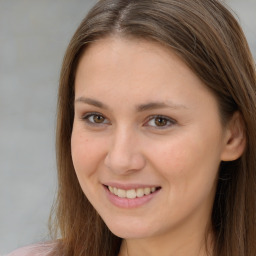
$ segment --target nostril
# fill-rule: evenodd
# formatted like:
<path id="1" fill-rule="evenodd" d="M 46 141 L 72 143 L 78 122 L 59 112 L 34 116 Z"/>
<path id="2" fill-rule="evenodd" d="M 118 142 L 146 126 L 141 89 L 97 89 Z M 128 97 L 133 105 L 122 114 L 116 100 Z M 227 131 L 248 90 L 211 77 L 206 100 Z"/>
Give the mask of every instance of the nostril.
<path id="1" fill-rule="evenodd" d="M 144 168 L 146 162 L 142 154 L 134 152 L 120 152 L 112 151 L 107 154 L 104 160 L 104 163 L 106 167 L 112 171 L 117 174 L 124 174 L 129 173 L 140 170 Z"/>

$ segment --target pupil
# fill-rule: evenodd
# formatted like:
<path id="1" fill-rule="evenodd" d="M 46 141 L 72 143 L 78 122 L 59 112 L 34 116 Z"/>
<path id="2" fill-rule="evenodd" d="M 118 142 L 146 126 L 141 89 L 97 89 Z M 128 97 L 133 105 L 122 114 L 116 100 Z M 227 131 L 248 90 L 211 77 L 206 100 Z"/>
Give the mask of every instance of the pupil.
<path id="1" fill-rule="evenodd" d="M 93 118 L 95 123 L 101 123 L 105 120 L 104 119 L 102 116 L 96 115 L 97 116 L 93 116 L 95 117 Z"/>
<path id="2" fill-rule="evenodd" d="M 165 126 L 167 124 L 167 120 L 163 118 L 159 117 L 160 118 L 157 118 L 155 122 L 157 126 Z"/>

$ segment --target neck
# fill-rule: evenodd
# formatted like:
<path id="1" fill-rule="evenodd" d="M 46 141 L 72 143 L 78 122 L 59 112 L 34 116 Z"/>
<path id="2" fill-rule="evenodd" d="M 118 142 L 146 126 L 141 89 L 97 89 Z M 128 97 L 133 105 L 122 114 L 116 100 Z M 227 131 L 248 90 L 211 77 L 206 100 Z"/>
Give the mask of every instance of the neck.
<path id="1" fill-rule="evenodd" d="M 145 256 L 143 255 L 152 256 L 159 256 L 157 255 L 166 256 L 207 256 L 212 255 L 211 251 L 212 247 L 212 237 L 210 234 L 207 239 L 204 233 L 196 232 L 191 233 L 193 234 L 183 234 L 182 238 L 176 235 L 174 236 L 162 236 L 154 237 L 143 239 L 127 239 L 123 240 L 120 251 L 119 256 Z"/>

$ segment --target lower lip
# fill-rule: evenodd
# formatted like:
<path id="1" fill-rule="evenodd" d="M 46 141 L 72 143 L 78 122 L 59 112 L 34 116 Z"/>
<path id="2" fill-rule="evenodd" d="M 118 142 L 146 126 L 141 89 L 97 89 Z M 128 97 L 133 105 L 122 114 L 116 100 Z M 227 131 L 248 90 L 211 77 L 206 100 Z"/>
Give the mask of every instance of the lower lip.
<path id="1" fill-rule="evenodd" d="M 135 208 L 144 205 L 150 201 L 157 195 L 160 190 L 160 189 L 148 195 L 144 195 L 143 197 L 137 197 L 133 199 L 123 198 L 121 198 L 117 196 L 110 192 L 108 188 L 105 186 L 103 186 L 106 192 L 106 194 L 111 203 L 118 207 L 123 208 Z"/>

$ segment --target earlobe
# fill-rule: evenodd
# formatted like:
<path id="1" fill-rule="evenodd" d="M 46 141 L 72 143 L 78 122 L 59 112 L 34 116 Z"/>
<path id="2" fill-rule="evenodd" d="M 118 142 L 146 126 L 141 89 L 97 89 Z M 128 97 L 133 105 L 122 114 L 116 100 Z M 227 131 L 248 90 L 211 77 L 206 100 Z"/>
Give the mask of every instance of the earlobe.
<path id="1" fill-rule="evenodd" d="M 232 161 L 238 159 L 243 153 L 245 149 L 246 143 L 245 128 L 243 119 L 240 112 L 238 112 L 238 111 L 234 113 L 227 126 L 226 131 L 224 144 L 225 143 L 221 158 L 222 161 Z"/>

